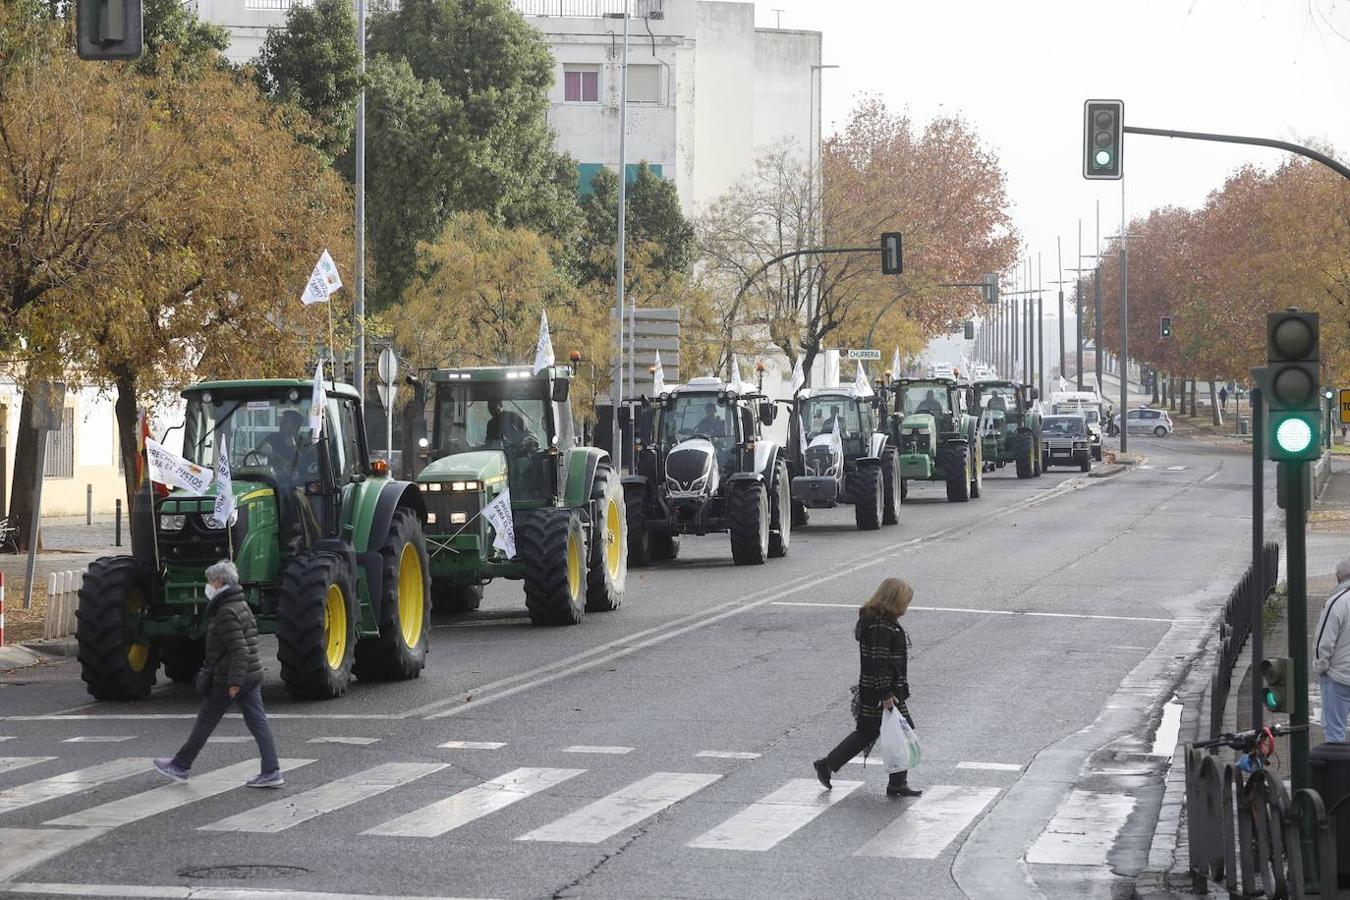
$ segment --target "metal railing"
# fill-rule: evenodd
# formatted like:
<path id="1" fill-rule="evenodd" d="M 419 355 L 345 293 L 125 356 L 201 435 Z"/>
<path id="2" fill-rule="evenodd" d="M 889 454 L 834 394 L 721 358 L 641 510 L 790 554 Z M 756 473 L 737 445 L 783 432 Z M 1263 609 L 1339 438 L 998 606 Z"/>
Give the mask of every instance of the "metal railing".
<path id="1" fill-rule="evenodd" d="M 523 15 L 529 17 L 566 17 L 597 18 L 609 15 L 623 15 L 626 0 L 513 0 L 513 7 Z M 628 0 L 630 14 L 636 18 L 660 18 L 664 13 L 664 0 Z"/>
<path id="2" fill-rule="evenodd" d="M 1233 671 L 1254 626 L 1260 627 L 1257 611 L 1264 609 L 1264 599 L 1278 582 L 1279 544 L 1267 541 L 1263 546 L 1263 583 L 1258 585 L 1250 565 L 1226 602 L 1219 628 L 1220 646 L 1218 663 L 1211 681 L 1209 737 L 1216 738 L 1221 734 L 1224 714 L 1232 684 Z M 1259 661 L 1253 661 L 1253 673 L 1255 668 Z"/>

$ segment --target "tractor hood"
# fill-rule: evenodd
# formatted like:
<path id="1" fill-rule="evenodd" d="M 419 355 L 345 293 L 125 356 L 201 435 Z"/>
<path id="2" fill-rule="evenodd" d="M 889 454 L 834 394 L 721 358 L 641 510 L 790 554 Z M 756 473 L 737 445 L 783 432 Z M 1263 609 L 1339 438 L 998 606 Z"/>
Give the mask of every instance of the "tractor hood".
<path id="1" fill-rule="evenodd" d="M 448 455 L 432 461 L 417 475 L 418 483 L 429 483 L 464 480 L 478 480 L 484 482 L 506 477 L 507 471 L 506 457 L 503 451 L 492 449 L 466 452 Z"/>
<path id="2" fill-rule="evenodd" d="M 182 488 L 175 489 L 158 501 L 157 506 L 158 511 L 163 514 L 172 514 L 200 512 L 208 514 L 213 507 L 218 483 L 213 482 L 204 494 L 197 494 Z M 270 498 L 273 493 L 272 487 L 264 482 L 247 480 L 233 480 L 232 485 L 232 492 L 235 498 L 237 507 L 265 496 Z"/>
<path id="3" fill-rule="evenodd" d="M 937 428 L 936 416 L 926 412 L 916 412 L 903 417 L 900 425 L 901 431 L 918 431 L 935 432 Z"/>
<path id="4" fill-rule="evenodd" d="M 716 493 L 719 486 L 720 474 L 714 445 L 704 438 L 693 438 L 676 444 L 667 455 L 666 466 L 666 486 L 674 497 L 707 496 Z"/>

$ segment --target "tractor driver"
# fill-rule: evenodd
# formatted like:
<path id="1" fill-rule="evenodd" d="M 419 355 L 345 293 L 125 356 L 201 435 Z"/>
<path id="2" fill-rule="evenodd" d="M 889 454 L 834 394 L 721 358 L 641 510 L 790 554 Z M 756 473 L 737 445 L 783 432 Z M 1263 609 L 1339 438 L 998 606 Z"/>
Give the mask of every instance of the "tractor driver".
<path id="1" fill-rule="evenodd" d="M 1007 412 L 1007 404 L 1002 392 L 995 392 L 992 397 L 989 404 L 989 409 L 998 411 Z"/>
<path id="2" fill-rule="evenodd" d="M 832 433 L 837 426 L 841 436 L 845 434 L 845 421 L 838 406 L 832 405 L 830 411 L 830 416 L 825 422 L 821 433 Z"/>
<path id="3" fill-rule="evenodd" d="M 722 418 L 718 413 L 716 403 L 709 402 L 705 406 L 705 415 L 695 428 L 695 433 L 702 434 L 712 437 L 724 437 L 726 433 L 725 424 Z"/>
<path id="4" fill-rule="evenodd" d="M 301 412 L 295 409 L 287 409 L 282 412 L 277 431 L 267 435 L 257 447 L 257 451 L 266 457 L 274 473 L 280 482 L 294 482 L 310 475 L 317 461 L 315 446 L 312 442 L 301 440 L 299 433 L 304 418 Z"/>
<path id="5" fill-rule="evenodd" d="M 499 399 L 488 400 L 489 420 L 486 426 L 485 440 L 489 442 L 494 441 L 514 446 L 522 444 L 532 435 L 522 416 L 514 411 L 505 411 L 503 401 Z"/>
<path id="6" fill-rule="evenodd" d="M 918 405 L 917 412 L 938 415 L 943 413 L 943 406 L 941 401 L 937 396 L 934 390 L 930 389 L 923 400 Z"/>

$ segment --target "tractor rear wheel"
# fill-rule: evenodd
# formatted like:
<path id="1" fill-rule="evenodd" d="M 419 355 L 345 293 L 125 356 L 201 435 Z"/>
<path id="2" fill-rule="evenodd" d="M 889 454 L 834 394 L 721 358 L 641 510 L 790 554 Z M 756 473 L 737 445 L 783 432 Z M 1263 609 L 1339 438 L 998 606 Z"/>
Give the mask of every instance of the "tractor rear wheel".
<path id="1" fill-rule="evenodd" d="M 155 642 L 166 676 L 175 683 L 189 683 L 193 682 L 204 661 L 205 653 L 205 639 L 168 638 Z"/>
<path id="2" fill-rule="evenodd" d="M 627 551 L 627 559 L 629 567 L 647 567 L 653 558 L 651 533 L 645 528 L 645 507 L 644 496 L 640 491 L 626 494 L 625 511 L 628 544 Z"/>
<path id="3" fill-rule="evenodd" d="M 150 605 L 151 580 L 148 572 L 132 556 L 99 558 L 85 572 L 79 592 L 76 633 L 81 674 L 90 694 L 100 700 L 135 700 L 145 697 L 155 683 L 159 661 L 157 648 L 150 641 L 130 642 L 127 626 L 128 619 L 146 609 Z"/>
<path id="4" fill-rule="evenodd" d="M 1037 464 L 1035 457 L 1034 437 L 1031 433 L 1023 431 L 1016 434 L 1014 438 L 1013 445 L 1015 455 L 1016 475 L 1018 479 L 1026 479 L 1034 477 Z"/>
<path id="5" fill-rule="evenodd" d="M 883 481 L 883 510 L 882 523 L 886 525 L 893 525 L 898 523 L 899 509 L 902 504 L 901 489 L 902 480 L 899 474 L 898 455 L 893 447 L 887 447 L 881 458 Z"/>
<path id="6" fill-rule="evenodd" d="M 346 692 L 352 677 L 359 612 L 353 576 L 341 558 L 329 553 L 318 552 L 294 556 L 283 569 L 277 627 L 278 658 L 283 682 L 291 695 L 300 699 L 332 699 Z"/>
<path id="7" fill-rule="evenodd" d="M 517 518 L 517 547 L 523 564 L 526 607 L 534 625 L 578 625 L 584 617 L 587 549 L 585 532 L 579 511 L 549 507 L 531 510 Z"/>
<path id="8" fill-rule="evenodd" d="M 592 523 L 589 546 L 590 550 L 587 579 L 586 612 L 615 611 L 623 602 L 628 564 L 628 539 L 623 487 L 620 477 L 609 466 L 600 466 L 596 472 L 591 494 L 596 520 Z"/>
<path id="9" fill-rule="evenodd" d="M 902 502 L 907 498 L 909 489 L 908 484 L 908 479 L 902 477 L 900 481 L 900 494 Z"/>
<path id="10" fill-rule="evenodd" d="M 970 498 L 970 483 L 967 471 L 968 463 L 967 447 L 959 445 L 941 447 L 938 456 L 939 469 L 944 473 L 946 478 L 947 498 L 949 502 L 967 502 Z"/>
<path id="11" fill-rule="evenodd" d="M 883 485 L 884 479 L 880 467 L 873 465 L 859 467 L 853 474 L 853 493 L 856 526 L 860 530 L 876 530 L 880 528 L 884 514 Z"/>
<path id="12" fill-rule="evenodd" d="M 444 579 L 433 578 L 431 582 L 431 595 L 433 608 L 454 613 L 466 613 L 479 609 L 483 598 L 483 587 L 479 585 L 456 585 Z"/>
<path id="13" fill-rule="evenodd" d="M 733 560 L 736 565 L 762 565 L 768 557 L 770 524 L 769 505 L 764 484 L 759 481 L 741 485 L 730 484 L 727 499 L 727 514 L 730 521 L 730 537 Z"/>
<path id="14" fill-rule="evenodd" d="M 809 511 L 802 501 L 793 500 L 791 506 L 791 524 L 794 529 L 807 526 L 809 523 Z"/>
<path id="15" fill-rule="evenodd" d="M 790 478 L 786 464 L 780 461 L 775 468 L 774 484 L 770 488 L 771 492 L 770 529 L 768 552 L 769 557 L 782 557 L 787 555 L 790 543 L 792 523 Z"/>
<path id="16" fill-rule="evenodd" d="M 429 643 L 431 599 L 428 556 L 420 520 L 411 509 L 401 508 L 396 510 L 387 536 L 381 548 L 383 575 L 377 615 L 379 635 L 357 641 L 354 671 L 361 680 L 405 680 L 418 677 L 425 666 Z"/>

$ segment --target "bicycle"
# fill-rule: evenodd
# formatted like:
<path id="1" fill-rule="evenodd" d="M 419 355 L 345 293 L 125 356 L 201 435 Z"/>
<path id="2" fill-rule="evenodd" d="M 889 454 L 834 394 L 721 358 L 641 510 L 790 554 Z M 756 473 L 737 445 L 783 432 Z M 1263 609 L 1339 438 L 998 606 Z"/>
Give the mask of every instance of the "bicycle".
<path id="1" fill-rule="evenodd" d="M 1239 769 L 1249 775 L 1267 767 L 1269 757 L 1274 754 L 1274 740 L 1278 738 L 1309 731 L 1307 725 L 1292 726 L 1277 724 L 1261 728 L 1235 733 L 1225 733 L 1216 738 L 1205 741 L 1198 741 L 1191 745 L 1198 749 L 1209 749 L 1220 746 L 1226 746 L 1239 752 L 1240 756 L 1236 764 Z"/>

